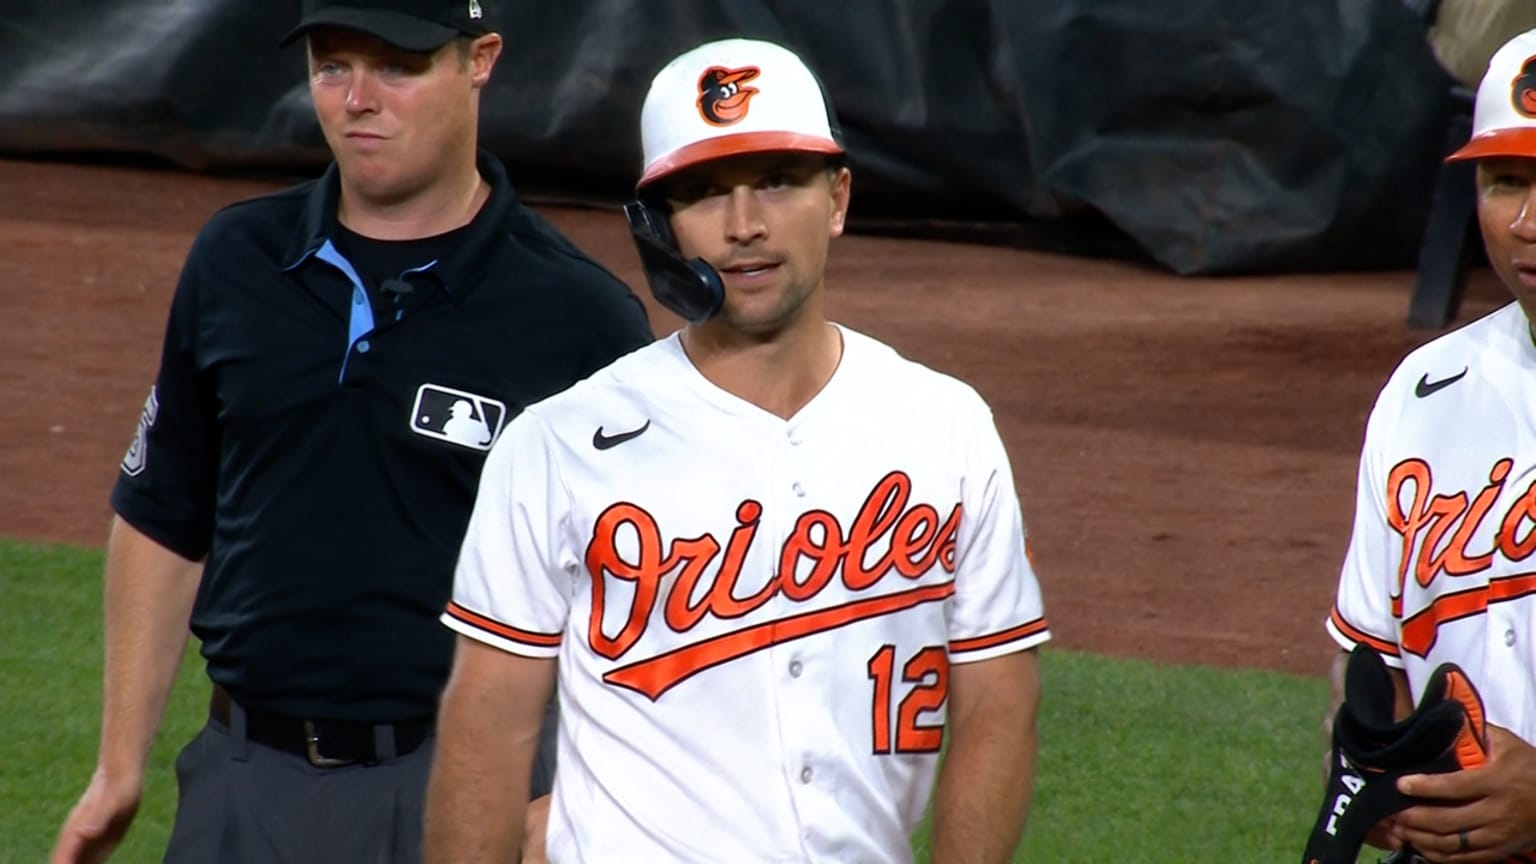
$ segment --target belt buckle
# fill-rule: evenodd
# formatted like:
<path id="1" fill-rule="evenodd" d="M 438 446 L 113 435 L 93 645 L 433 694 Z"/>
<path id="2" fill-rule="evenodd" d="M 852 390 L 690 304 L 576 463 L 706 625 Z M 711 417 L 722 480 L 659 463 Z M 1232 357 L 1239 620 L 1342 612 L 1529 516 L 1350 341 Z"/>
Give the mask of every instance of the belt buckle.
<path id="1" fill-rule="evenodd" d="M 353 764 L 358 760 L 327 757 L 320 753 L 318 748 L 319 740 L 315 725 L 312 720 L 302 720 L 306 746 L 306 755 L 309 763 L 316 767 L 325 768 L 341 767 Z"/>

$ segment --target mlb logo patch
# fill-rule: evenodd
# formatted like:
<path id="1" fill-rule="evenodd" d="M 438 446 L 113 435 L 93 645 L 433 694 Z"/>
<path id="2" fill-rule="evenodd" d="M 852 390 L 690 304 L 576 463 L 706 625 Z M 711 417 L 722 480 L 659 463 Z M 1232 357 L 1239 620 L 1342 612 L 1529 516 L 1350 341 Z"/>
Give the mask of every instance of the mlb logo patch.
<path id="1" fill-rule="evenodd" d="M 476 450 L 489 450 L 499 434 L 507 415 L 506 405 L 499 400 L 439 385 L 423 384 L 418 389 L 409 426 L 413 432 Z"/>

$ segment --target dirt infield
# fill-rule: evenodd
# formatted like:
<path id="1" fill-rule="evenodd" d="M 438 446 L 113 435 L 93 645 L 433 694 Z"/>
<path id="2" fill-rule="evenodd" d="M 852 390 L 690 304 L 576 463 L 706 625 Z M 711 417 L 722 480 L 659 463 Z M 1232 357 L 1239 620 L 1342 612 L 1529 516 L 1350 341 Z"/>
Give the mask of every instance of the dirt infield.
<path id="1" fill-rule="evenodd" d="M 1073 259 L 1006 249 L 854 236 L 835 243 L 828 301 L 834 319 L 887 341 L 914 358 L 968 380 L 991 402 L 1013 461 L 1058 645 L 1156 659 L 1320 673 L 1333 649 L 1321 629 L 1348 534 L 1358 442 L 1374 392 L 1402 353 L 1430 335 L 1404 329 L 1410 273 L 1186 280 L 1125 263 Z M 225 203 L 275 188 L 276 184 L 117 168 L 0 161 L 0 405 L 0 536 L 100 545 L 108 520 L 107 493 L 154 373 L 166 310 L 182 257 L 203 219 Z M 620 216 L 606 211 L 546 209 L 553 222 L 647 297 Z M 1504 303 L 1502 290 L 1485 270 L 1474 272 L 1462 318 L 1476 317 Z M 657 333 L 673 330 L 678 321 L 651 305 Z"/>

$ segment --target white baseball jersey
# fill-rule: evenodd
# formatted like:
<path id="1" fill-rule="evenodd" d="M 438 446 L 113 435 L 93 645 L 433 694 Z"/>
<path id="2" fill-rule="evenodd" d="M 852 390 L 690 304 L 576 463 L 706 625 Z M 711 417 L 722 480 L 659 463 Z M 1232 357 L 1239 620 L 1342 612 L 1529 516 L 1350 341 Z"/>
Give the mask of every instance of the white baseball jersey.
<path id="1" fill-rule="evenodd" d="M 1325 626 L 1346 650 L 1361 641 L 1383 654 L 1389 664 L 1405 669 L 1417 704 L 1429 673 L 1442 662 L 1454 661 L 1469 675 L 1485 700 L 1487 720 L 1536 742 L 1536 641 L 1536 447 L 1536 350 L 1522 308 L 1514 304 L 1416 349 L 1402 361 L 1382 390 L 1368 422 L 1360 465 L 1355 520 L 1335 606 Z"/>
<path id="2" fill-rule="evenodd" d="M 559 762 L 548 836 L 553 862 L 890 862 L 911 860 L 909 835 L 925 814 L 942 739 L 950 665 L 1026 649 L 1048 639 L 1038 586 L 1026 554 L 1024 532 L 1010 467 L 986 404 L 969 386 L 909 361 L 867 336 L 843 328 L 843 359 L 824 390 L 787 422 L 713 385 L 688 361 L 677 334 L 635 352 L 582 383 L 521 413 L 489 455 L 444 622 L 458 632 L 521 655 L 559 658 Z"/>

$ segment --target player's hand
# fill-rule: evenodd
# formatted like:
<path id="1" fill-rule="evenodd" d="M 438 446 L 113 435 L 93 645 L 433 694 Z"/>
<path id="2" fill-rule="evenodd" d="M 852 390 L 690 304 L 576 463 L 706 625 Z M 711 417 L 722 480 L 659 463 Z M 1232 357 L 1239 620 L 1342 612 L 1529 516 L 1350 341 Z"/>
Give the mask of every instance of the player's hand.
<path id="1" fill-rule="evenodd" d="M 1396 832 L 1396 814 L 1382 820 L 1374 826 L 1367 832 L 1364 842 L 1369 845 L 1377 848 L 1395 852 L 1400 850 L 1403 844 Z"/>
<path id="2" fill-rule="evenodd" d="M 1400 841 L 1410 843 L 1426 860 L 1456 864 L 1478 864 L 1501 861 L 1505 856 L 1536 849 L 1536 749 L 1502 727 L 1488 724 L 1488 761 L 1479 767 L 1450 773 L 1411 775 L 1399 779 L 1398 790 L 1416 799 L 1417 804 L 1397 814 L 1394 832 Z M 1466 851 L 1461 850 L 1463 833 L 1466 839 Z"/>
<path id="3" fill-rule="evenodd" d="M 49 864 L 98 864 L 107 860 L 125 835 L 139 807 L 143 791 L 142 777 L 114 778 L 98 767 L 88 787 L 70 812 L 61 828 Z"/>
<path id="4" fill-rule="evenodd" d="M 525 813 L 525 821 L 521 859 L 521 864 L 547 864 L 546 849 L 546 834 L 551 799 L 549 794 L 530 800 Z"/>

